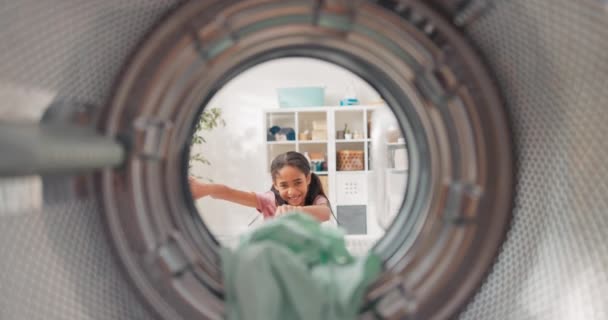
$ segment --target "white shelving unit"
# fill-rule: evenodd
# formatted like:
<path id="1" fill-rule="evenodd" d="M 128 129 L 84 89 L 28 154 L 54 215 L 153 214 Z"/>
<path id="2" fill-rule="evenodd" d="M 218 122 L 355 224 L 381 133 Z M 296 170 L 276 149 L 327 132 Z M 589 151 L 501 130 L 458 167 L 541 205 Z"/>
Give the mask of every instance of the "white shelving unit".
<path id="1" fill-rule="evenodd" d="M 352 234 L 382 234 L 377 225 L 377 220 L 374 214 L 369 209 L 368 189 L 373 173 L 371 169 L 369 152 L 371 142 L 368 122 L 375 110 L 388 107 L 376 106 L 331 106 L 296 108 L 287 108 L 269 109 L 264 112 L 264 127 L 267 131 L 265 144 L 266 168 L 270 168 L 270 162 L 279 154 L 289 151 L 307 152 L 311 155 L 322 154 L 327 164 L 327 170 L 312 171 L 326 180 L 326 192 L 332 205 L 332 209 L 344 226 L 344 219 L 352 218 L 359 222 L 345 227 Z M 342 150 L 355 150 L 363 152 L 363 169 L 354 171 L 340 171 L 337 167 L 337 152 Z M 295 133 L 294 139 L 289 141 L 270 141 L 269 129 L 274 126 L 285 128 L 292 128 Z M 307 130 L 312 131 L 315 125 L 320 126 L 325 120 L 325 127 L 324 134 L 319 131 L 308 140 L 302 140 L 299 136 Z M 343 130 L 346 123 L 354 136 L 350 139 L 337 138 L 337 130 Z M 388 151 L 393 148 L 405 148 L 405 144 L 391 143 Z M 408 171 L 405 169 L 390 169 L 397 173 Z"/>

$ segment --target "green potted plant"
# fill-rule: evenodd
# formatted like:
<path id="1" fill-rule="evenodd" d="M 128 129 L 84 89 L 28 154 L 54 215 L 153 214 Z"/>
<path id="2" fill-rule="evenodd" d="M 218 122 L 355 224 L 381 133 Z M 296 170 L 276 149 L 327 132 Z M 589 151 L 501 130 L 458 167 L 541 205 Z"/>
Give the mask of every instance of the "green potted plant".
<path id="1" fill-rule="evenodd" d="M 213 108 L 206 108 L 197 122 L 193 136 L 190 145 L 192 151 L 195 145 L 201 145 L 207 142 L 203 135 L 204 132 L 208 132 L 220 126 L 224 127 L 226 124 L 222 116 L 222 109 L 215 107 Z M 211 165 L 210 161 L 199 152 L 191 152 L 188 165 L 189 167 L 189 171 L 191 171 L 194 164 L 199 163 L 205 165 Z M 191 176 L 212 182 L 212 180 L 208 178 L 198 176 L 194 174 L 190 174 Z"/>
<path id="2" fill-rule="evenodd" d="M 347 140 L 351 140 L 352 138 L 352 133 L 348 127 L 348 124 L 345 123 L 344 132 L 344 138 Z"/>

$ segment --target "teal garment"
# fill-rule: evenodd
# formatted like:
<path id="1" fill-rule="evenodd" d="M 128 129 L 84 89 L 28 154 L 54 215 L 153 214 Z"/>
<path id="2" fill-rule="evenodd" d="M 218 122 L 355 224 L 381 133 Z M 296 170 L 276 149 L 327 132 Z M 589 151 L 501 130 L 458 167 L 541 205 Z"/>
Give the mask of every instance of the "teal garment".
<path id="1" fill-rule="evenodd" d="M 344 234 L 341 229 L 324 227 L 308 215 L 298 213 L 284 216 L 266 223 L 257 229 L 243 236 L 237 249 L 233 251 L 227 248 L 222 249 L 223 272 L 226 295 L 226 314 L 228 320 L 270 320 L 325 319 L 330 320 L 355 319 L 360 307 L 367 287 L 374 281 L 381 271 L 381 259 L 372 253 L 364 257 L 354 258 L 347 251 L 344 240 Z"/>

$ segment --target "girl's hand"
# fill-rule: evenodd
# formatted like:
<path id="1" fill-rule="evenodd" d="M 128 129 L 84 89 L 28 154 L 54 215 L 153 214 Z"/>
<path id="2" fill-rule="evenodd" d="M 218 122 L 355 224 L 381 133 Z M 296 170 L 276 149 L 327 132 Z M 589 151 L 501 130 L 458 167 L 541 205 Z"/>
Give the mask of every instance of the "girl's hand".
<path id="1" fill-rule="evenodd" d="M 283 205 L 278 207 L 277 208 L 275 212 L 275 217 L 279 217 L 288 213 L 291 213 L 297 211 L 301 211 L 301 209 L 299 206 Z"/>

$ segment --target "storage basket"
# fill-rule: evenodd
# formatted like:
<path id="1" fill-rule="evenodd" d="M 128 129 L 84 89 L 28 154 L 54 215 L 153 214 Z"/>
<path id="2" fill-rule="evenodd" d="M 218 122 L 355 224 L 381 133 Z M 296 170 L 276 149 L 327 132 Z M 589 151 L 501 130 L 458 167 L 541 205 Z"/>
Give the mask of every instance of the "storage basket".
<path id="1" fill-rule="evenodd" d="M 324 106 L 325 88 L 323 87 L 295 87 L 291 88 L 279 88 L 277 89 L 279 104 L 279 106 L 283 108 L 288 107 L 297 107 L 320 106 Z"/>
<path id="2" fill-rule="evenodd" d="M 364 152 L 361 150 L 341 150 L 337 152 L 337 171 L 353 171 L 364 170 Z"/>

